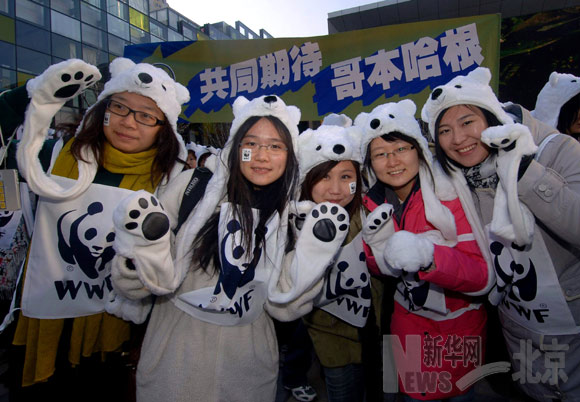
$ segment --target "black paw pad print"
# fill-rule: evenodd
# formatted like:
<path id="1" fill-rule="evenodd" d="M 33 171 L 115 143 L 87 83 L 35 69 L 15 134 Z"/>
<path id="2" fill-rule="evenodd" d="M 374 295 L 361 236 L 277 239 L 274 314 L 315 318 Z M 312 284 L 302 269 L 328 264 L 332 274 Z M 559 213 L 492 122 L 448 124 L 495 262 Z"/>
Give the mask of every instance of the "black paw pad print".
<path id="1" fill-rule="evenodd" d="M 348 229 L 347 221 L 347 217 L 344 213 L 340 213 L 338 207 L 334 206 L 329 209 L 326 205 L 321 205 L 319 209 L 314 209 L 312 212 L 312 216 L 317 219 L 320 218 L 314 225 L 313 229 L 313 233 L 316 238 L 324 242 L 330 242 L 336 238 L 337 230 L 344 231 Z"/>
<path id="2" fill-rule="evenodd" d="M 392 209 L 388 212 L 384 211 L 380 213 L 380 217 L 375 217 L 371 223 L 368 225 L 369 229 L 374 230 L 378 229 L 381 225 L 391 217 L 392 213 Z"/>
<path id="3" fill-rule="evenodd" d="M 163 213 L 158 211 L 158 209 L 163 209 L 161 205 L 155 197 L 150 197 L 149 202 L 146 198 L 140 197 L 135 208 L 129 211 L 128 216 L 128 223 L 125 224 L 125 228 L 132 231 L 138 229 L 140 225 L 144 237 L 148 240 L 156 240 L 164 236 L 169 231 L 170 225 L 167 216 Z"/>
<path id="4" fill-rule="evenodd" d="M 53 95 L 57 98 L 68 98 L 74 96 L 81 87 L 81 84 L 88 86 L 91 81 L 94 77 L 92 74 L 85 77 L 83 71 L 78 71 L 72 76 L 67 73 L 61 74 L 61 79 L 63 83 L 71 83 L 64 86 L 58 89 Z"/>

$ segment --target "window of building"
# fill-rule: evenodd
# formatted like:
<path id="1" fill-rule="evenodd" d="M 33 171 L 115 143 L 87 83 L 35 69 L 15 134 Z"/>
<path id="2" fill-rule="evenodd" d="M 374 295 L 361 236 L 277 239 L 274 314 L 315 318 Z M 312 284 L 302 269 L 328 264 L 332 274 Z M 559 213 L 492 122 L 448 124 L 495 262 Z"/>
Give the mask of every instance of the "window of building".
<path id="1" fill-rule="evenodd" d="M 117 37 L 113 35 L 108 35 L 108 38 L 109 52 L 118 56 L 122 56 L 124 52 L 124 49 L 125 45 L 131 44 L 129 42 L 123 39 Z"/>
<path id="2" fill-rule="evenodd" d="M 183 35 L 180 34 L 170 29 L 168 31 L 168 41 L 182 41 L 184 40 Z"/>
<path id="3" fill-rule="evenodd" d="M 68 16 L 78 19 L 80 18 L 80 7 L 79 0 L 51 0 L 51 8 L 60 12 Z"/>
<path id="4" fill-rule="evenodd" d="M 147 15 L 140 12 L 132 8 L 129 8 L 129 18 L 130 24 L 139 28 L 140 29 L 148 32 L 149 30 L 149 18 Z"/>
<path id="5" fill-rule="evenodd" d="M 0 0 L 0 13 L 2 13 L 10 16 L 14 16 L 14 11 L 13 0 Z"/>
<path id="6" fill-rule="evenodd" d="M 9 89 L 15 88 L 17 85 L 17 76 L 16 71 L 8 69 L 2 68 L 0 68 L 0 91 L 3 91 Z"/>
<path id="7" fill-rule="evenodd" d="M 146 32 L 135 27 L 131 26 L 130 28 L 131 38 L 131 42 L 137 44 L 145 43 L 149 43 L 150 41 L 150 37 L 149 33 Z"/>
<path id="8" fill-rule="evenodd" d="M 70 39 L 53 33 L 52 36 L 52 55 L 59 58 L 64 59 L 77 58 L 81 59 L 81 45 L 80 43 Z"/>
<path id="9" fill-rule="evenodd" d="M 129 6 L 134 8 L 146 14 L 148 14 L 149 10 L 149 5 L 147 0 L 129 0 Z"/>
<path id="10" fill-rule="evenodd" d="M 0 66 L 7 68 L 16 69 L 15 46 L 12 44 L 6 42 L 0 41 L 0 53 L 2 56 L 0 59 Z"/>
<path id="11" fill-rule="evenodd" d="M 100 50 L 87 46 L 83 46 L 83 60 L 88 63 L 96 66 L 108 63 L 108 54 Z"/>
<path id="12" fill-rule="evenodd" d="M 168 33 L 167 34 L 168 29 L 167 27 L 154 21 L 155 20 L 151 20 L 150 23 L 150 33 L 155 36 L 164 40 L 165 41 L 167 41 Z"/>
<path id="13" fill-rule="evenodd" d="M 107 17 L 108 28 L 108 32 L 120 37 L 128 41 L 130 37 L 129 29 L 129 25 L 128 23 L 117 18 L 109 14 Z"/>
<path id="14" fill-rule="evenodd" d="M 82 42 L 87 43 L 100 49 L 107 50 L 107 33 L 96 28 L 90 26 L 86 24 L 82 24 Z"/>
<path id="15" fill-rule="evenodd" d="M 168 25 L 168 9 L 166 8 L 150 13 L 151 17 L 165 25 Z"/>
<path id="16" fill-rule="evenodd" d="M 49 30 L 49 9 L 33 2 L 28 0 L 20 0 L 16 2 L 16 17 L 27 21 L 43 27 Z"/>
<path id="17" fill-rule="evenodd" d="M 99 9 L 85 3 L 81 3 L 81 16 L 82 21 L 96 27 L 106 30 L 106 15 L 105 11 Z"/>
<path id="18" fill-rule="evenodd" d="M 180 21 L 181 29 L 182 27 L 182 32 L 183 36 L 187 39 L 193 40 L 196 38 L 196 34 L 195 30 L 186 23 L 184 21 Z"/>
<path id="19" fill-rule="evenodd" d="M 128 10 L 128 6 L 125 4 L 117 0 L 107 0 L 107 12 L 123 20 L 127 21 L 129 17 Z"/>
<path id="20" fill-rule="evenodd" d="M 175 30 L 178 30 L 178 15 L 174 12 L 172 10 L 168 10 L 169 20 L 169 21 L 168 25 Z"/>
<path id="21" fill-rule="evenodd" d="M 20 21 L 16 21 L 16 44 L 27 48 L 49 54 L 51 49 L 50 36 L 48 31 L 27 23 Z"/>
<path id="22" fill-rule="evenodd" d="M 106 0 L 82 0 L 82 1 L 100 9 L 105 9 L 106 7 Z"/>
<path id="23" fill-rule="evenodd" d="M 45 69 L 49 67 L 51 62 L 51 58 L 49 55 L 35 51 L 20 47 L 17 47 L 17 66 L 20 71 L 28 74 L 37 75 L 41 74 Z"/>
<path id="24" fill-rule="evenodd" d="M 74 19 L 53 10 L 51 10 L 51 20 L 52 32 L 57 33 L 61 35 L 72 39 L 77 41 L 81 41 L 81 32 L 80 21 Z"/>

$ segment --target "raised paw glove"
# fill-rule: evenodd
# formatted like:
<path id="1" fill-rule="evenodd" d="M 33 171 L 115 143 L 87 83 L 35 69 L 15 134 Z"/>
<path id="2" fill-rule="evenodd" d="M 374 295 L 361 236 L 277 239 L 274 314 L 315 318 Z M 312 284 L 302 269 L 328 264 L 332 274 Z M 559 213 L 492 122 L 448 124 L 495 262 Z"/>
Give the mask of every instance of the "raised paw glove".
<path id="1" fill-rule="evenodd" d="M 27 90 L 31 99 L 26 112 L 22 138 L 17 148 L 17 159 L 20 172 L 27 182 L 31 190 L 37 194 L 55 200 L 63 200 L 77 197 L 85 191 L 92 182 L 96 173 L 98 165 L 92 154 L 83 148 L 82 157 L 78 162 L 78 177 L 74 185 L 68 188 L 64 188 L 48 176 L 44 171 L 38 157 L 47 135 L 53 118 L 66 102 L 78 95 L 88 87 L 96 83 L 102 77 L 97 68 L 78 59 L 71 59 L 51 66 L 40 75 L 28 81 Z"/>
<path id="2" fill-rule="evenodd" d="M 434 252 L 434 244 L 424 236 L 406 231 L 402 230 L 397 232 L 390 237 L 387 241 L 384 248 L 383 257 L 390 268 L 389 272 L 383 272 L 390 275 L 390 272 L 398 272 L 415 273 L 421 270 L 425 270 L 432 264 Z"/>
<path id="3" fill-rule="evenodd" d="M 532 243 L 534 228 L 534 218 L 527 206 L 519 201 L 517 185 L 520 172 L 520 165 L 523 159 L 529 163 L 529 157 L 535 153 L 537 149 L 532 136 L 528 128 L 521 124 L 508 124 L 506 125 L 489 127 L 482 132 L 482 141 L 489 146 L 498 150 L 498 155 L 496 161 L 496 171 L 499 178 L 499 185 L 496 191 L 491 229 L 492 232 L 501 237 L 514 242 L 521 246 Z"/>
<path id="4" fill-rule="evenodd" d="M 362 236 L 364 241 L 371 249 L 375 257 L 375 261 L 380 271 L 384 274 L 393 276 L 397 276 L 397 272 L 390 272 L 389 268 L 381 256 L 387 239 L 395 233 L 394 223 L 392 219 L 393 207 L 391 204 L 385 203 L 378 206 L 367 216 L 362 229 Z"/>
<path id="5" fill-rule="evenodd" d="M 125 198 L 116 208 L 113 215 L 113 219 L 116 235 L 113 245 L 117 254 L 116 258 L 117 262 L 113 267 L 117 272 L 118 277 L 131 278 L 129 272 L 133 265 L 138 277 L 146 288 L 156 295 L 162 295 L 167 294 L 175 290 L 177 286 L 171 252 L 171 242 L 170 221 L 158 200 L 151 194 L 144 190 L 140 190 Z M 129 264 L 120 257 L 130 260 Z"/>
<path id="6" fill-rule="evenodd" d="M 322 278 L 327 269 L 334 260 L 342 244 L 348 233 L 349 225 L 349 216 L 345 209 L 339 205 L 328 202 L 324 202 L 315 206 L 306 218 L 297 240 L 294 252 L 291 258 L 285 260 L 282 269 L 286 271 L 284 274 L 291 284 L 291 289 L 287 292 L 278 291 L 277 284 L 270 282 L 268 295 L 271 302 L 278 303 L 287 303 L 294 300 L 309 289 Z"/>

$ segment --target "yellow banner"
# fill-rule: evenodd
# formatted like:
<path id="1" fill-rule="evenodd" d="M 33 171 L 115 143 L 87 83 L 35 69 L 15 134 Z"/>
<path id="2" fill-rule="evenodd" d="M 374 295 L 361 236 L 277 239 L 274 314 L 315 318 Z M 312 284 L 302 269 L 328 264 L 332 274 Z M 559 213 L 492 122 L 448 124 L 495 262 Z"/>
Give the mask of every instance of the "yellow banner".
<path id="1" fill-rule="evenodd" d="M 161 63 L 173 70 L 177 80 L 189 88 L 191 99 L 184 107 L 181 119 L 192 122 L 228 122 L 232 120 L 231 104 L 239 95 L 249 99 L 268 94 L 279 95 L 286 103 L 298 106 L 302 113 L 302 120 L 320 120 L 329 113 L 344 113 L 353 118 L 361 112 L 370 110 L 380 104 L 405 98 L 413 99 L 420 110 L 431 89 L 458 75 L 464 75 L 478 66 L 489 67 L 492 73 L 492 87 L 497 90 L 499 64 L 500 14 L 487 15 L 395 25 L 309 38 L 295 38 L 157 43 L 127 46 L 124 55 L 136 62 Z"/>

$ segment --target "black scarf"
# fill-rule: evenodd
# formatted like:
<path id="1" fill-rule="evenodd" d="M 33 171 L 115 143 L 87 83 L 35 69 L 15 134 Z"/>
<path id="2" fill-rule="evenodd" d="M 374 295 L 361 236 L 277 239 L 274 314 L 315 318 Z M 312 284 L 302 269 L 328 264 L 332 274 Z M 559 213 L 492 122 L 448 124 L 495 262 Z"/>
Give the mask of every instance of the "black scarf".
<path id="1" fill-rule="evenodd" d="M 489 188 L 496 189 L 499 179 L 496 172 L 496 167 L 495 165 L 496 155 L 492 154 L 479 164 L 469 168 L 461 168 L 468 184 L 472 188 Z"/>

